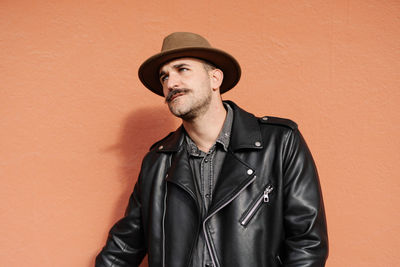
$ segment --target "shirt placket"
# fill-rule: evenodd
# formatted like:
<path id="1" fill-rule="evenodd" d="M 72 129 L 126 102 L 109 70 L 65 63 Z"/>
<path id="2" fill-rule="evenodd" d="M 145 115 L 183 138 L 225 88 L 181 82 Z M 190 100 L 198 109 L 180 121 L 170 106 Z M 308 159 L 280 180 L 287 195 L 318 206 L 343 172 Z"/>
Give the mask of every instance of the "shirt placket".
<path id="1" fill-rule="evenodd" d="M 215 151 L 214 146 L 210 151 L 210 153 L 207 153 L 204 157 L 201 163 L 201 172 L 202 188 L 202 192 L 201 192 L 204 203 L 205 209 L 205 213 L 203 214 L 204 216 L 207 212 L 209 206 L 210 206 L 212 198 L 212 193 L 214 184 L 213 163 L 213 162 Z"/>
<path id="2" fill-rule="evenodd" d="M 214 183 L 213 163 L 215 152 L 215 145 L 210 149 L 209 153 L 205 154 L 201 162 L 201 182 L 202 186 L 201 193 L 203 200 L 204 205 L 204 209 L 203 218 L 206 216 L 207 212 L 212 200 L 212 194 Z M 204 259 L 203 257 L 204 266 L 212 266 L 211 258 L 210 258 L 208 250 L 205 243 L 203 247 L 203 251 Z"/>

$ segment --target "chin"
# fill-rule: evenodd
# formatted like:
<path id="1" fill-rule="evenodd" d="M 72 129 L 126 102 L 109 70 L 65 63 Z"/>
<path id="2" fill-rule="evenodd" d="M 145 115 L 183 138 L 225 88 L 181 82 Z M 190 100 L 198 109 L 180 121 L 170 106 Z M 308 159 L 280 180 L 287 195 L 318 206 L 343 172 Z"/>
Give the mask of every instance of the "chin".
<path id="1" fill-rule="evenodd" d="M 188 109 L 188 110 L 180 108 L 178 108 L 170 107 L 170 112 L 175 116 L 184 120 L 190 120 L 194 118 L 192 110 Z"/>
<path id="2" fill-rule="evenodd" d="M 186 113 L 185 110 L 182 109 L 182 108 L 172 104 L 173 105 L 169 105 L 169 109 L 171 113 L 175 116 L 179 117 Z"/>
<path id="3" fill-rule="evenodd" d="M 172 100 L 174 101 L 168 103 L 168 106 L 170 110 L 174 115 L 177 114 L 182 114 L 188 112 L 188 107 L 185 106 L 183 102 L 179 101 L 179 99 Z"/>

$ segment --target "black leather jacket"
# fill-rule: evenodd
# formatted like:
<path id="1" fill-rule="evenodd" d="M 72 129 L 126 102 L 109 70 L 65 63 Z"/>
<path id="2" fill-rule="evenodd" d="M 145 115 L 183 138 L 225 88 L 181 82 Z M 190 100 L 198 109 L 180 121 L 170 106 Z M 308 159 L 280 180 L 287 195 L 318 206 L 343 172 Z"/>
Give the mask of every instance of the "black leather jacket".
<path id="1" fill-rule="evenodd" d="M 199 208 L 187 154 L 183 144 L 183 136 L 181 128 L 155 144 L 144 158 L 138 180 L 130 199 L 125 216 L 111 228 L 107 243 L 96 259 L 96 267 L 138 266 L 147 252 L 149 267 L 189 267 L 193 248 L 200 231 L 206 232 L 207 248 L 211 253 L 215 267 L 248 267 L 299 266 L 316 267 L 324 266 L 328 253 L 328 244 L 324 209 L 317 172 L 311 155 L 303 138 L 294 122 L 284 119 L 269 117 L 257 118 L 241 109 L 232 102 L 228 102 L 234 110 L 234 118 L 229 149 L 216 185 L 208 215 L 204 221 L 199 221 Z"/>

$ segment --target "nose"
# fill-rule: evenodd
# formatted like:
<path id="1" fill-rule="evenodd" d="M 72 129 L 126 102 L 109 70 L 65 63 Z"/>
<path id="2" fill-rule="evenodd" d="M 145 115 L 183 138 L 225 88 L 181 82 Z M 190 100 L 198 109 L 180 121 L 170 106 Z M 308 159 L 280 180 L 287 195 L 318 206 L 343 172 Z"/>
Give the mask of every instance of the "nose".
<path id="1" fill-rule="evenodd" d="M 180 85 L 180 81 L 179 76 L 178 74 L 174 72 L 170 72 L 167 80 L 166 85 L 168 89 L 168 91 L 170 91 L 174 89 L 179 87 Z"/>

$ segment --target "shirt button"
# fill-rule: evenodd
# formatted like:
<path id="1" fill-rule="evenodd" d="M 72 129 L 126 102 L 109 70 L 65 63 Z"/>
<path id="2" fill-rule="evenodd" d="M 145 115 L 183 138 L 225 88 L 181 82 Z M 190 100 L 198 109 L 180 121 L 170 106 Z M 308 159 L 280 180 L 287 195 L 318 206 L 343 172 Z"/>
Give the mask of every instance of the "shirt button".
<path id="1" fill-rule="evenodd" d="M 213 267 L 213 264 L 211 263 L 207 263 L 206 262 L 205 267 Z"/>
<path id="2" fill-rule="evenodd" d="M 162 145 L 161 146 L 160 145 L 158 149 L 161 150 L 164 148 Z"/>
<path id="3" fill-rule="evenodd" d="M 262 118 L 262 120 L 267 121 L 268 120 L 268 116 L 267 118 L 266 116 Z"/>
<path id="4" fill-rule="evenodd" d="M 211 194 L 206 194 L 205 196 L 206 198 L 210 198 L 211 196 Z"/>
<path id="5" fill-rule="evenodd" d="M 253 144 L 255 144 L 255 146 L 260 147 L 261 146 L 261 142 L 257 141 Z"/>

